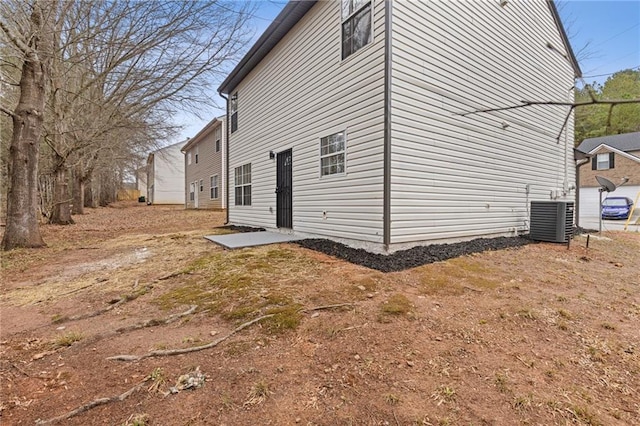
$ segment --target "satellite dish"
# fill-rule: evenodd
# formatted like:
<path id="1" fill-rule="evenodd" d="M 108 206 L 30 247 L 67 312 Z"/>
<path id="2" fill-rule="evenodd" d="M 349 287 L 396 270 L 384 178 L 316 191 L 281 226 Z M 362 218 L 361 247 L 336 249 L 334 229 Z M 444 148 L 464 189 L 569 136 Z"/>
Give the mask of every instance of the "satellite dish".
<path id="1" fill-rule="evenodd" d="M 600 186 L 601 186 L 600 190 L 606 192 L 611 192 L 615 191 L 616 187 L 614 183 L 607 179 L 601 176 L 597 176 L 595 177 Z"/>

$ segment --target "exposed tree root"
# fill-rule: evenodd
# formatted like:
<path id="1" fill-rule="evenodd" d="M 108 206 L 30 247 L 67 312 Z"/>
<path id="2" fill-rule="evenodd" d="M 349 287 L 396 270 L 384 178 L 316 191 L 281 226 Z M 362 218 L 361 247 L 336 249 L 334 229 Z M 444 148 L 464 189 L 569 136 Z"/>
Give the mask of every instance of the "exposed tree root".
<path id="1" fill-rule="evenodd" d="M 67 413 L 50 419 L 44 420 L 38 419 L 36 422 L 37 425 L 42 425 L 60 422 L 60 421 L 65 420 L 99 406 L 118 401 L 122 401 L 138 390 L 143 387 L 144 384 L 151 380 L 151 375 L 145 377 L 142 381 L 132 388 L 121 394 L 110 397 L 100 398 L 83 405 Z"/>
<path id="2" fill-rule="evenodd" d="M 197 305 L 192 305 L 188 310 L 182 313 L 171 315 L 165 319 L 151 319 L 140 323 L 125 327 L 120 328 L 116 330 L 116 333 L 121 333 L 128 332 L 140 329 L 154 326 L 165 325 L 169 324 L 176 321 L 181 318 L 193 314 L 197 308 Z"/>
<path id="3" fill-rule="evenodd" d="M 353 306 L 356 304 L 352 302 L 348 302 L 350 303 L 335 304 L 331 305 L 326 305 L 308 308 L 302 309 L 301 308 L 300 312 L 311 312 L 320 310 L 331 309 L 348 306 Z"/>
<path id="4" fill-rule="evenodd" d="M 108 360 L 125 361 L 138 361 L 143 359 L 152 357 L 169 356 L 184 354 L 208 349 L 212 348 L 224 341 L 243 329 L 263 320 L 274 316 L 274 314 L 268 314 L 244 323 L 239 326 L 226 335 L 208 344 L 204 345 L 180 349 L 166 350 L 159 350 L 150 352 L 141 356 L 131 355 L 119 355 L 107 358 Z"/>
<path id="5" fill-rule="evenodd" d="M 125 296 L 116 301 L 115 303 L 111 304 L 105 308 L 90 313 L 66 317 L 59 318 L 54 322 L 59 323 L 73 321 L 77 321 L 95 317 L 105 313 L 112 310 L 121 305 L 127 302 L 134 300 L 143 295 L 147 293 L 152 287 L 150 286 L 145 286 L 144 288 L 131 294 Z"/>
<path id="6" fill-rule="evenodd" d="M 157 279 L 159 280 L 165 280 L 183 275 L 188 273 L 189 272 L 180 271 L 176 271 L 178 272 L 171 273 L 167 275 L 161 277 Z"/>

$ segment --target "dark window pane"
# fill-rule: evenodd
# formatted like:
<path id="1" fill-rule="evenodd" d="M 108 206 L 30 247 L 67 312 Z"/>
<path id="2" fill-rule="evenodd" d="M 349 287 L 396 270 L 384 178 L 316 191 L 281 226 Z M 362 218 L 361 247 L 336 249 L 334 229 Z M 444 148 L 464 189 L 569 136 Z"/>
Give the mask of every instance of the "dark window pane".
<path id="1" fill-rule="evenodd" d="M 353 53 L 352 48 L 352 39 L 351 20 L 344 22 L 342 28 L 342 59 L 346 58 Z"/>
<path id="2" fill-rule="evenodd" d="M 342 18 L 343 20 L 347 18 L 352 12 L 352 0 L 342 0 L 341 8 L 342 10 Z"/>
<path id="3" fill-rule="evenodd" d="M 353 27 L 353 52 L 355 52 L 366 45 L 371 42 L 371 9 L 369 5 L 360 12 L 353 18 L 354 22 Z"/>
<path id="4" fill-rule="evenodd" d="M 235 190 L 235 205 L 242 205 L 243 198 L 242 197 L 242 187 L 236 187 Z"/>
<path id="5" fill-rule="evenodd" d="M 251 205 L 251 185 L 248 185 L 244 187 L 245 192 L 244 195 L 244 205 Z"/>
<path id="6" fill-rule="evenodd" d="M 237 118 L 237 112 L 236 112 L 231 115 L 231 131 L 232 133 L 236 131 L 238 127 Z"/>
<path id="7" fill-rule="evenodd" d="M 371 2 L 367 0 L 354 0 L 351 11 L 359 11 L 342 23 L 342 58 L 344 59 L 361 48 L 370 43 L 372 38 L 371 23 Z"/>

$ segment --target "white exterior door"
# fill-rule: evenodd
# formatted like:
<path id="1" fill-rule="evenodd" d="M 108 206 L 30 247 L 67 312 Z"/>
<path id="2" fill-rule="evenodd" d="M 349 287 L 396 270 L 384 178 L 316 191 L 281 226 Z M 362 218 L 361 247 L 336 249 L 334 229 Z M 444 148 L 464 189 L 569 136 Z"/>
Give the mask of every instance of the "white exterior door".
<path id="1" fill-rule="evenodd" d="M 199 207 L 198 203 L 199 197 L 199 190 L 198 183 L 197 181 L 193 183 L 194 189 L 194 208 L 198 208 Z"/>

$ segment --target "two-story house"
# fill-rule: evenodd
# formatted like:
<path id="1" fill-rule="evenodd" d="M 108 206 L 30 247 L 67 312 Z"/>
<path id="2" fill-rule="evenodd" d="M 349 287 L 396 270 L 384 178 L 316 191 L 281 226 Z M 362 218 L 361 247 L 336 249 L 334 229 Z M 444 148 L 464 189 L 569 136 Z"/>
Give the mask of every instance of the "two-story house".
<path id="1" fill-rule="evenodd" d="M 599 190 L 600 186 L 596 180 L 596 176 L 603 176 L 617 185 L 625 183 L 609 195 L 627 197 L 635 201 L 640 193 L 640 132 L 629 133 L 585 139 L 575 150 L 589 157 L 589 162 L 579 168 L 579 183 L 580 190 L 579 201 L 581 217 L 597 217 L 599 208 Z"/>
<path id="2" fill-rule="evenodd" d="M 574 199 L 575 172 L 572 149 L 573 119 L 562 127 L 569 108 L 549 105 L 499 110 L 526 101 L 573 101 L 574 76 L 581 74 L 552 1 L 420 1 L 344 0 L 338 1 L 290 1 L 218 89 L 228 100 L 229 140 L 228 162 L 229 188 L 228 220 L 233 223 L 329 238 L 383 253 L 421 244 L 527 232 L 529 204 L 532 200 Z"/>
<path id="3" fill-rule="evenodd" d="M 200 209 L 226 209 L 226 198 L 225 194 L 226 182 L 224 171 L 225 167 L 225 127 L 226 120 L 223 116 L 212 120 L 181 148 L 184 155 L 185 179 L 185 207 Z"/>

